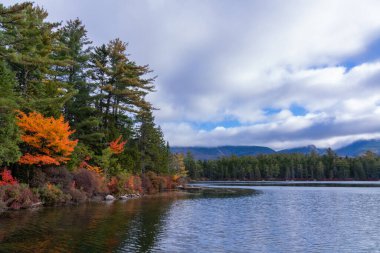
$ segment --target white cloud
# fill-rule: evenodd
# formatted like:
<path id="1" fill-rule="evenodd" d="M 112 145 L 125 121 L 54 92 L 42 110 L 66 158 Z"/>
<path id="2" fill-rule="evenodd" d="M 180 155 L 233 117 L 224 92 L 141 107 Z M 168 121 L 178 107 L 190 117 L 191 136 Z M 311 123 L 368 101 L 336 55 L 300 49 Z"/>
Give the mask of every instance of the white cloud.
<path id="1" fill-rule="evenodd" d="M 225 144 L 264 145 L 276 148 L 312 144 L 336 147 L 357 139 L 379 137 L 380 131 L 380 62 L 372 61 L 361 63 L 350 69 L 340 64 L 367 51 L 370 44 L 380 37 L 380 2 L 375 0 L 357 1 L 353 0 L 289 1 L 230 1 L 226 0 L 192 1 L 147 0 L 143 1 L 107 1 L 37 0 L 36 4 L 42 4 L 49 12 L 52 20 L 64 20 L 80 17 L 87 27 L 90 37 L 97 43 L 103 43 L 116 37 L 129 42 L 130 56 L 140 64 L 149 64 L 158 76 L 157 83 L 158 93 L 149 96 L 155 106 L 162 109 L 155 113 L 157 121 L 161 124 L 166 137 L 172 145 L 221 145 Z M 239 127 L 228 127 L 220 124 L 213 130 L 198 130 L 189 122 L 221 122 L 227 118 L 237 120 L 243 124 Z M 303 116 L 294 116 L 290 107 L 295 104 L 304 108 L 308 112 Z M 265 113 L 267 107 L 279 110 L 277 114 Z M 5 5 L 16 2 L 5 0 Z"/>

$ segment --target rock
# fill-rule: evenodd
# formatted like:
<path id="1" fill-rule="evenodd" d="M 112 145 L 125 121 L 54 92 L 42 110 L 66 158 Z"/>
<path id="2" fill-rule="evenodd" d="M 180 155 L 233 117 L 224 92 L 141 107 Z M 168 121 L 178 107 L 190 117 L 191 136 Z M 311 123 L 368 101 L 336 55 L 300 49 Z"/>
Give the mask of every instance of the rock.
<path id="1" fill-rule="evenodd" d="M 106 201 L 111 201 L 115 200 L 115 197 L 111 195 L 107 195 L 105 198 Z"/>
<path id="2" fill-rule="evenodd" d="M 126 196 L 120 196 L 119 199 L 122 200 L 127 200 L 130 199 Z"/>
<path id="3" fill-rule="evenodd" d="M 41 202 L 36 202 L 38 203 L 34 203 L 29 207 L 33 208 L 38 207 L 43 205 L 43 203 Z"/>

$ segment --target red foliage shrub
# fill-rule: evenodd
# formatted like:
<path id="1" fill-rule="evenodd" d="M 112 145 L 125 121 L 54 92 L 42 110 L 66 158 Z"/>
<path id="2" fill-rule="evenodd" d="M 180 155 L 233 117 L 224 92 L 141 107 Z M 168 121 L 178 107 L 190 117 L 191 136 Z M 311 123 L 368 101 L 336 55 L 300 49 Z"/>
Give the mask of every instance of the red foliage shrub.
<path id="1" fill-rule="evenodd" d="M 18 184 L 18 181 L 15 179 L 13 177 L 10 170 L 4 169 L 0 174 L 2 178 L 2 180 L 0 180 L 0 186 L 7 185 L 13 185 Z"/>
<path id="2" fill-rule="evenodd" d="M 96 172 L 87 170 L 85 169 L 80 169 L 74 174 L 74 178 L 75 184 L 77 188 L 82 190 L 86 193 L 88 197 L 91 197 L 98 194 L 103 194 L 108 192 L 106 187 L 105 184 L 104 178 L 100 177 Z"/>
<path id="3" fill-rule="evenodd" d="M 112 177 L 108 183 L 107 184 L 108 189 L 111 194 L 118 194 L 120 192 L 118 184 L 119 184 L 119 181 L 117 177 Z"/>
<path id="4" fill-rule="evenodd" d="M 153 194 L 158 192 L 160 183 L 159 179 L 156 173 L 150 171 L 142 175 L 142 184 L 144 191 L 148 193 L 149 194 Z"/>
<path id="5" fill-rule="evenodd" d="M 123 195 L 121 194 L 138 193 L 142 193 L 142 184 L 141 179 L 139 176 L 121 173 L 117 176 L 110 179 L 107 185 L 110 193 L 114 194 L 118 194 Z"/>
<path id="6" fill-rule="evenodd" d="M 156 174 L 153 172 L 146 172 L 142 177 L 142 183 L 143 189 L 146 193 L 151 194 L 158 193 L 156 192 L 170 190 L 175 188 L 178 184 L 172 176 L 160 176 Z"/>
<path id="7" fill-rule="evenodd" d="M 127 183 L 125 187 L 130 190 L 130 191 L 134 193 L 139 192 L 137 193 L 142 193 L 142 181 L 140 177 L 138 176 L 133 175 L 129 177 Z"/>
<path id="8" fill-rule="evenodd" d="M 166 176 L 166 189 L 173 189 L 177 186 L 175 182 L 173 180 L 171 176 Z"/>

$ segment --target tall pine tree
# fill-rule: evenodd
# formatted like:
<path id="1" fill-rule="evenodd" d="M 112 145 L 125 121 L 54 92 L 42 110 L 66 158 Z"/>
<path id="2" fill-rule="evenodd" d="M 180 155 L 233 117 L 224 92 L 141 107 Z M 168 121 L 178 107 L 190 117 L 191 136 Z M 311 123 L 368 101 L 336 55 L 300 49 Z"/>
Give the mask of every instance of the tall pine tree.
<path id="1" fill-rule="evenodd" d="M 8 7 L 0 6 L 0 11 L 1 17 L 0 22 L 3 46 L 0 52 L 5 60 L 16 74 L 17 82 L 16 89 L 23 99 L 21 105 L 22 110 L 30 111 L 34 110 L 39 111 L 47 115 L 59 115 L 65 102 L 72 96 L 72 91 L 70 86 L 59 80 L 57 70 L 59 66 L 64 66 L 70 64 L 69 60 L 56 58 L 60 51 L 65 50 L 64 46 L 58 40 L 59 34 L 56 30 L 60 23 L 51 23 L 46 21 L 48 14 L 45 10 L 39 7 L 34 7 L 32 3 L 24 3 Z"/>
<path id="2" fill-rule="evenodd" d="M 17 107 L 16 97 L 14 91 L 15 82 L 15 78 L 12 72 L 7 67 L 3 60 L 0 64 L 0 129 L 0 166 L 9 164 L 18 160 L 21 154 L 18 147 L 19 137 L 18 129 L 16 125 L 15 118 L 15 111 Z"/>

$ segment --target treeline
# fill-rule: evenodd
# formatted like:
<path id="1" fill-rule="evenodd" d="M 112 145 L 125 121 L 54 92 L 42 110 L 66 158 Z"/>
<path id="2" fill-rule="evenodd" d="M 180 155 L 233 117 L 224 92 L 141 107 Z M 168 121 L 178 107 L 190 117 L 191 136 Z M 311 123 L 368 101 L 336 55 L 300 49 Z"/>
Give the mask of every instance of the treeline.
<path id="1" fill-rule="evenodd" d="M 127 175 L 138 175 L 143 182 L 143 175 L 150 171 L 151 179 L 160 174 L 180 177 L 186 173 L 176 169 L 183 168 L 176 156 L 171 156 L 168 145 L 159 126 L 155 124 L 152 112 L 156 108 L 145 98 L 148 94 L 155 91 L 154 78 L 148 65 L 140 65 L 130 59 L 127 50 L 127 44 L 119 39 L 114 39 L 103 45 L 93 45 L 82 22 L 78 18 L 64 23 L 46 21 L 48 14 L 46 10 L 29 2 L 7 6 L 0 4 L 0 174 L 3 178 L 0 185 L 11 185 L 15 182 L 22 182 L 32 186 L 32 182 L 40 180 L 37 186 L 53 189 L 48 179 L 54 169 L 59 167 L 61 171 L 67 170 L 73 179 L 80 169 L 95 172 L 104 184 L 118 185 L 125 188 L 127 184 L 115 181 L 128 182 Z M 68 185 L 57 185 L 60 190 L 64 190 Z"/>
<path id="2" fill-rule="evenodd" d="M 155 123 L 152 114 L 153 107 L 146 99 L 146 95 L 154 91 L 154 80 L 148 65 L 139 65 L 130 59 L 127 52 L 127 44 L 119 39 L 112 40 L 106 44 L 94 46 L 87 36 L 87 31 L 79 19 L 71 20 L 64 24 L 45 21 L 48 15 L 47 11 L 29 2 L 6 7 L 0 4 L 0 110 L 1 114 L 0 125 L 0 165 L 13 166 L 25 151 L 16 122 L 17 110 L 25 113 L 38 112 L 44 116 L 58 118 L 61 114 L 75 132 L 71 135 L 71 139 L 78 139 L 78 144 L 72 155 L 72 159 L 68 166 L 75 169 L 85 156 L 88 162 L 98 166 L 109 143 L 121 136 L 123 140 L 127 140 L 124 151 L 112 165 L 112 170 L 127 170 L 132 172 L 151 171 L 159 173 L 168 173 L 169 151 L 160 128 Z"/>
<path id="3" fill-rule="evenodd" d="M 329 149 L 325 155 L 320 155 L 313 153 L 307 155 L 301 154 L 276 154 L 238 157 L 236 156 L 224 157 L 217 160 L 213 160 L 195 161 L 192 155 L 189 152 L 184 159 L 185 166 L 189 173 L 189 176 L 193 179 L 224 180 L 269 180 L 273 179 L 278 180 L 337 180 L 342 179 L 346 180 L 350 179 L 357 180 L 378 180 L 380 177 L 380 157 L 369 151 L 362 156 L 353 158 L 349 157 L 340 157 L 335 154 L 333 150 Z"/>

